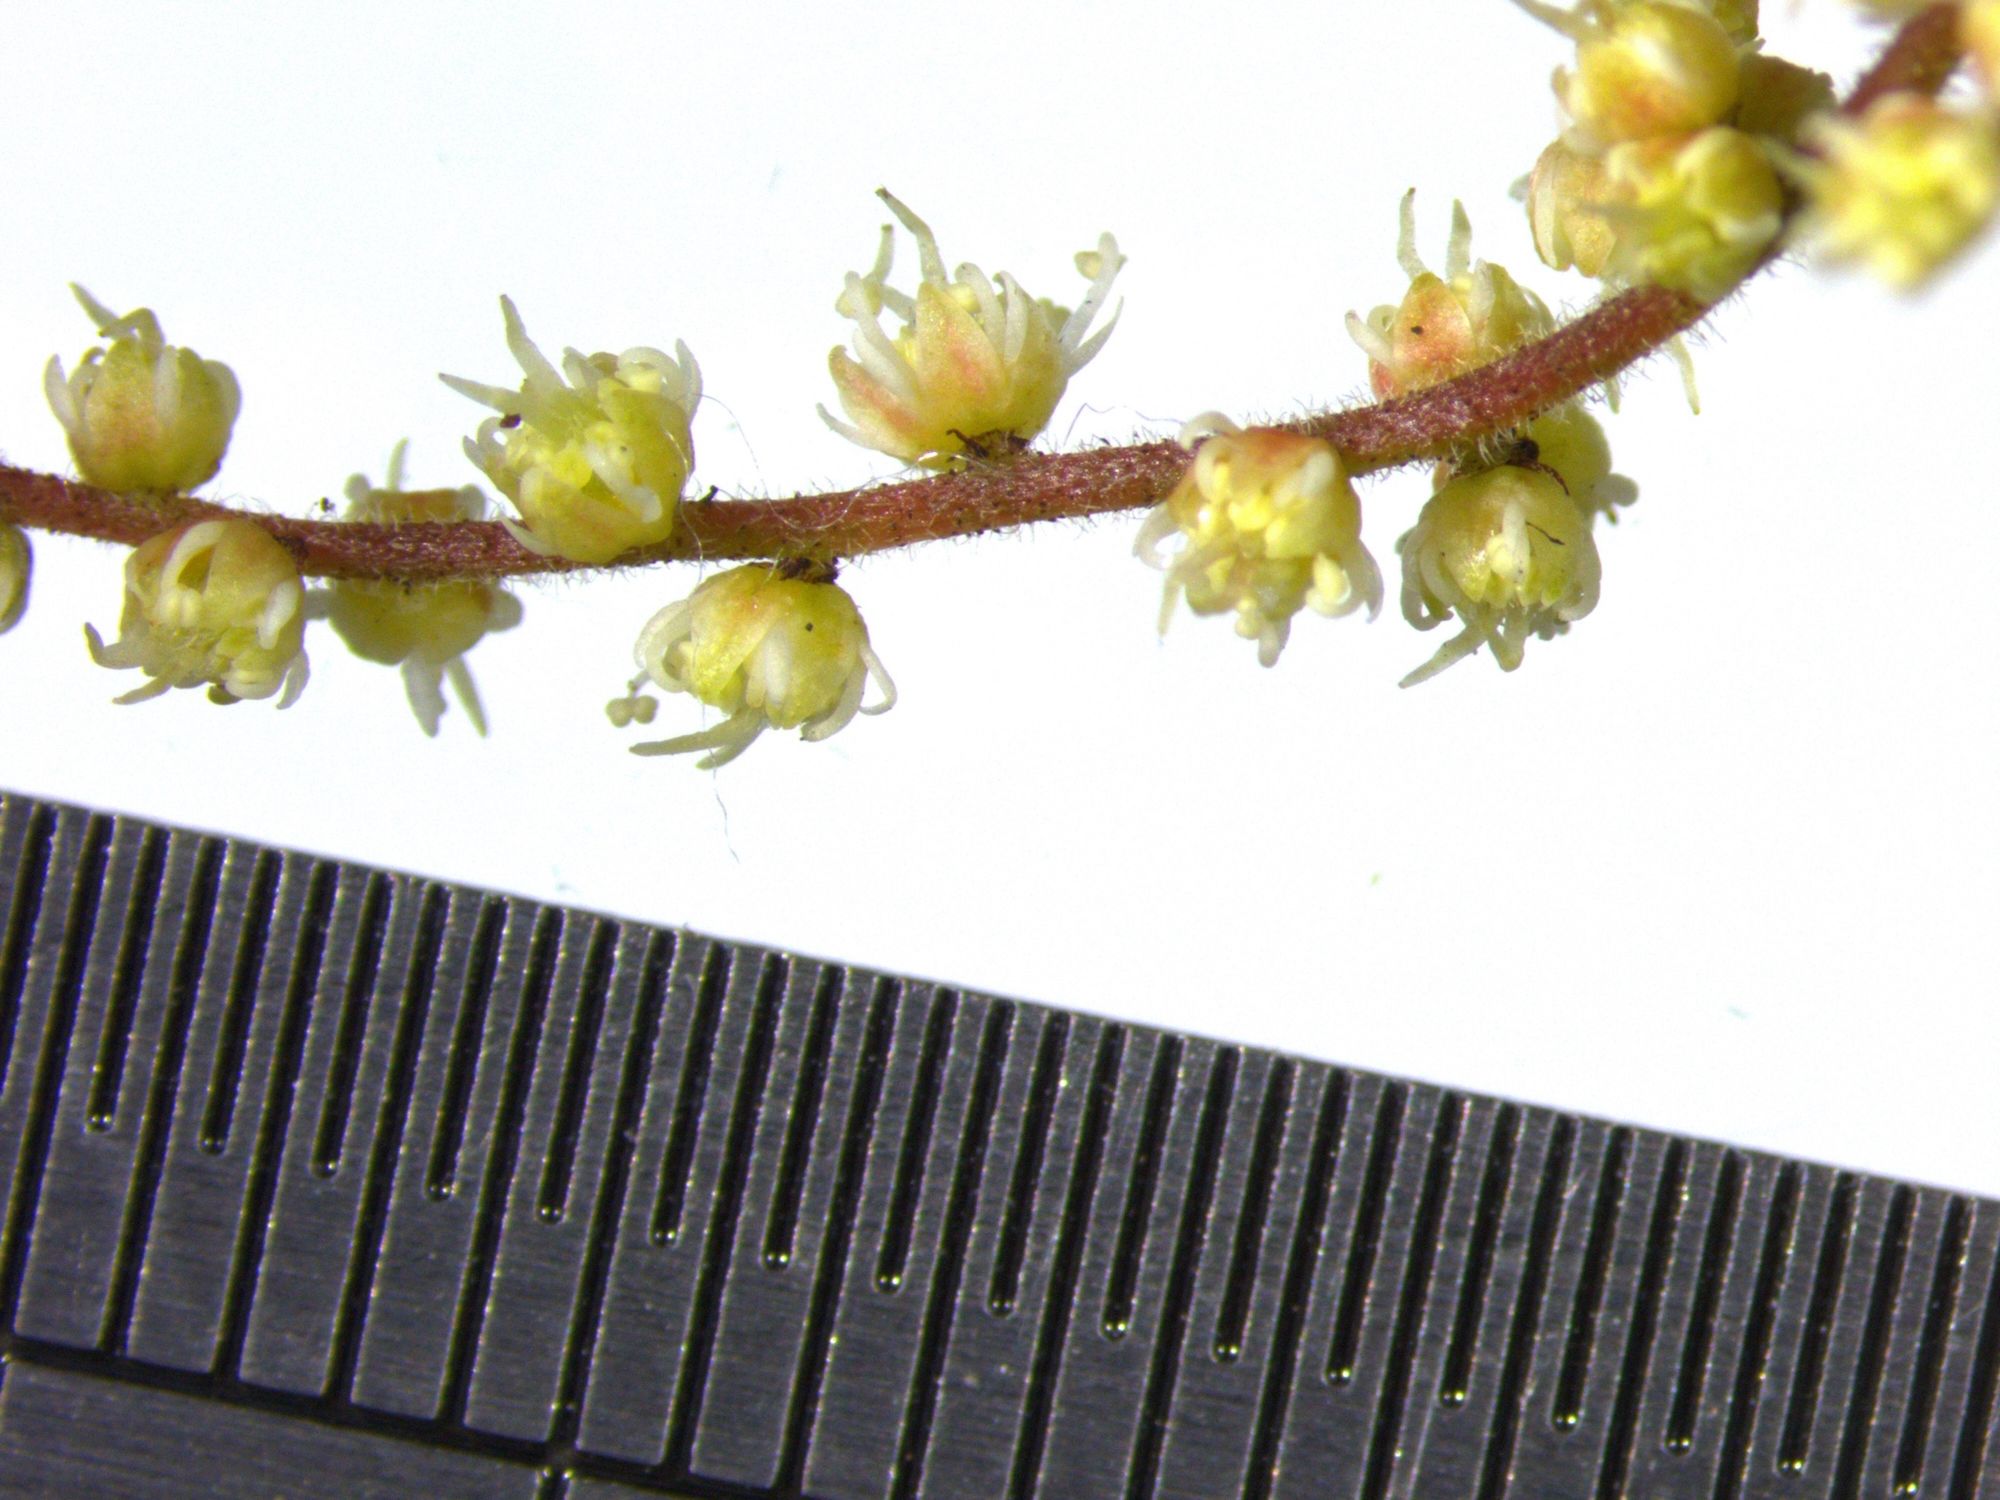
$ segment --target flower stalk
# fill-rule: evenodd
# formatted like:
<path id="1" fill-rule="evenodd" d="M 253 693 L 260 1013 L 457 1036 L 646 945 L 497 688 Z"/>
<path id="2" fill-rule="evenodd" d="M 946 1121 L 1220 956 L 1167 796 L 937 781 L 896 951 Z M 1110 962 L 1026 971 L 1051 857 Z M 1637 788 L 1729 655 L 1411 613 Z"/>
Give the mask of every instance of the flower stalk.
<path id="1" fill-rule="evenodd" d="M 685 499 L 672 541 L 622 553 L 610 567 L 699 557 L 709 561 L 847 557 L 1041 522 L 1139 510 L 1154 505 L 1180 482 L 1191 456 L 1173 441 L 1163 440 L 1070 453 L 1021 452 L 975 462 L 960 471 L 781 500 Z M 1332 443 L 1353 475 L 1435 459 L 1522 423 L 1652 355 L 1707 315 L 1714 303 L 1658 286 L 1628 290 L 1503 358 L 1415 394 L 1277 425 Z M 433 582 L 571 572 L 595 565 L 529 550 L 493 520 L 400 525 L 312 520 L 248 512 L 188 497 L 128 497 L 60 477 L 0 463 L 0 521 L 135 546 L 171 527 L 209 519 L 252 519 L 287 549 L 305 577 Z M 1935 93 L 1961 60 L 1957 4 L 1934 5 L 1905 22 L 1841 108 L 1855 115 L 1889 92 Z"/>

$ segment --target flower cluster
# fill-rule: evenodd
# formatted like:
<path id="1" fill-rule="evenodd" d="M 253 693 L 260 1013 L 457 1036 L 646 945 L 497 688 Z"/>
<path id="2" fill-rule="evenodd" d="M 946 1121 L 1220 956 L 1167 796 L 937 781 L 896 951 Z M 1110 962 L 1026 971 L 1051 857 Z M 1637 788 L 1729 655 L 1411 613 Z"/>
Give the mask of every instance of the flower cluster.
<path id="1" fill-rule="evenodd" d="M 817 742 L 842 730 L 859 714 L 880 714 L 895 704 L 895 687 L 873 650 L 855 602 L 833 579 L 833 569 L 807 564 L 770 566 L 754 563 L 710 577 L 687 598 L 654 615 L 639 635 L 634 654 L 644 679 L 666 691 L 687 693 L 728 716 L 706 730 L 631 747 L 636 754 L 655 755 L 707 751 L 696 767 L 712 769 L 738 757 L 766 728 L 801 729 L 801 739 Z M 608 706 L 614 726 L 652 720 L 651 700 L 639 694 L 635 693 Z M 862 705 L 868 679 L 876 681 L 878 701 Z"/>
<path id="2" fill-rule="evenodd" d="M 1551 638 L 1591 611 L 1597 599 L 1601 567 L 1586 515 L 1556 472 L 1531 466 L 1505 465 L 1447 480 L 1424 507 L 1417 523 L 1397 544 L 1404 566 L 1402 609 L 1408 622 L 1426 631 L 1456 616 L 1464 628 L 1425 663 L 1402 679 L 1402 686 L 1419 684 L 1486 644 L 1504 671 L 1519 667 L 1527 637 Z"/>
<path id="3" fill-rule="evenodd" d="M 1073 313 L 1029 294 L 1005 271 L 992 278 L 968 262 L 948 278 L 933 232 L 909 208 L 883 188 L 878 195 L 917 243 L 920 279 L 914 296 L 887 286 L 894 250 L 894 226 L 884 225 L 875 263 L 866 275 L 850 273 L 835 309 L 856 323 L 852 355 L 836 346 L 828 363 L 847 422 L 819 409 L 827 425 L 853 441 L 909 463 L 935 468 L 954 467 L 964 455 L 991 456 L 1028 442 L 1045 428 L 1071 377 L 1094 357 L 1116 325 L 1117 314 L 1097 333 L 1085 335 L 1125 261 L 1110 233 L 1075 261 L 1091 284 Z M 893 338 L 880 325 L 885 309 L 904 324 Z"/>
<path id="4" fill-rule="evenodd" d="M 79 474 L 90 484 L 117 491 L 166 493 L 190 491 L 214 476 L 223 458 L 241 402 L 238 384 L 227 366 L 165 343 L 157 316 L 145 307 L 119 317 L 78 285 L 72 291 L 109 346 L 88 350 L 73 375 L 66 375 L 60 357 L 51 357 L 45 371 L 45 391 L 52 410 L 65 431 Z"/>
<path id="5" fill-rule="evenodd" d="M 447 680 L 477 733 L 487 732 L 482 705 L 463 658 L 485 635 L 513 627 L 521 618 L 520 603 L 503 588 L 484 580 L 466 579 L 416 585 L 393 580 L 339 580 L 328 589 L 322 607 L 332 626 L 350 650 L 363 659 L 400 668 L 409 702 L 426 736 L 436 736 L 445 705 L 441 686 Z M 346 488 L 346 521 L 393 525 L 435 524 L 484 519 L 487 501 L 478 489 L 407 491 L 401 488 L 405 444 L 399 443 L 392 454 L 384 487 L 374 489 L 361 474 L 351 477 Z"/>
<path id="6" fill-rule="evenodd" d="M 1471 259 L 1471 226 L 1461 203 L 1455 202 L 1443 278 L 1428 270 L 1415 250 L 1414 188 L 1400 202 L 1397 259 L 1410 281 L 1400 304 L 1376 306 L 1365 320 L 1350 311 L 1345 321 L 1349 334 L 1369 357 L 1370 384 L 1377 397 L 1402 395 L 1460 375 L 1552 330 L 1555 323 L 1546 305 L 1497 265 Z"/>
<path id="7" fill-rule="evenodd" d="M 516 391 L 448 375 L 440 377 L 449 387 L 497 410 L 466 443 L 467 456 L 519 509 L 522 523 L 503 522 L 525 547 L 586 563 L 605 563 L 630 550 L 665 542 L 674 534 L 680 497 L 693 463 L 691 420 L 702 393 L 699 369 L 684 343 L 672 357 L 650 346 L 588 356 L 567 348 L 559 371 L 531 341 L 510 298 L 501 298 L 507 345 L 527 377 Z"/>
<path id="8" fill-rule="evenodd" d="M 1458 628 L 1402 685 L 1425 681 L 1485 647 L 1504 672 L 1520 666 L 1528 640 L 1558 637 L 1595 608 L 1603 570 L 1595 530 L 1636 498 L 1579 390 L 1649 352 L 1701 310 L 1673 297 L 1635 296 L 1589 314 L 1560 339 L 1549 306 L 1502 267 L 1474 257 L 1464 207 L 1455 203 L 1441 272 L 1417 255 L 1414 193 L 1402 199 L 1396 255 L 1405 279 L 1398 299 L 1346 320 L 1383 408 L 1247 430 L 1214 413 L 1184 425 L 1175 481 L 1165 443 L 1053 461 L 1015 461 L 1118 321 L 1092 331 L 1125 261 L 1109 233 L 1075 260 L 1088 285 L 1073 313 L 967 263 L 948 273 L 930 226 L 885 190 L 879 195 L 918 247 L 915 290 L 889 287 L 897 229 L 886 224 L 873 268 L 847 277 L 836 309 L 854 323 L 853 345 L 828 356 L 845 421 L 820 413 L 837 432 L 907 463 L 955 474 L 866 494 L 698 504 L 682 526 L 702 377 L 686 345 L 547 359 L 503 296 L 505 339 L 524 376 L 517 389 L 441 377 L 491 410 L 464 450 L 519 512 L 499 525 L 540 558 L 524 560 L 491 523 L 479 489 L 404 490 L 400 444 L 381 488 L 354 475 L 339 522 L 261 519 L 184 497 L 218 470 L 241 399 L 230 370 L 166 342 L 150 309 L 121 316 L 74 288 L 103 339 L 70 375 L 52 358 L 44 382 L 85 486 L 9 470 L 0 529 L 0 633 L 23 614 L 34 560 L 17 521 L 123 540 L 158 530 L 128 555 L 118 639 L 85 629 L 96 662 L 147 676 L 121 703 L 202 686 L 216 702 L 296 698 L 306 682 L 305 624 L 324 618 L 354 655 L 399 669 L 421 729 L 438 733 L 448 683 L 477 731 L 486 719 L 464 658 L 481 639 L 519 623 L 521 606 L 497 581 L 511 573 L 645 560 L 637 554 L 770 559 L 720 571 L 645 623 L 634 651 L 640 673 L 606 711 L 616 728 L 652 723 L 659 690 L 687 695 L 721 716 L 708 727 L 631 748 L 720 767 L 772 728 L 823 740 L 897 697 L 834 557 L 1021 519 L 1102 513 L 1166 491 L 1139 528 L 1134 551 L 1166 575 L 1159 617 L 1229 615 L 1267 668 L 1280 658 L 1298 613 L 1379 615 L 1384 579 L 1364 540 L 1356 475 L 1420 457 L 1433 463 L 1429 496 L 1398 542 L 1402 615 L 1417 629 Z M 2000 205 L 2000 0 L 1862 0 L 1879 14 L 1917 16 L 1842 115 L 1824 76 L 1762 51 L 1754 0 L 1517 0 L 1575 42 L 1574 63 L 1554 76 L 1562 124 L 1521 189 L 1538 255 L 1617 289 L 1648 284 L 1713 303 L 1774 251 L 1787 227 L 1905 287 L 1918 284 L 1965 247 Z M 1931 91 L 1951 60 L 1952 27 L 1988 93 L 1972 103 L 1890 91 L 1894 78 Z M 1482 379 L 1471 373 L 1544 339 L 1541 348 Z M 301 569 L 333 580 L 308 597 Z"/>
<path id="9" fill-rule="evenodd" d="M 1795 132 L 1802 117 L 1832 98 L 1828 79 L 1759 52 L 1755 0 L 1584 0 L 1568 11 L 1534 0 L 1516 2 L 1572 39 L 1577 47 L 1575 68 L 1557 71 L 1555 88 L 1565 119 L 1560 135 L 1541 155 L 1525 186 L 1529 218 L 1539 256 L 1555 270 L 1575 268 L 1614 287 L 1643 283 L 1672 287 L 1708 301 L 1724 295 L 1767 251 L 1780 232 L 1785 198 L 1770 148 Z"/>
<path id="10" fill-rule="evenodd" d="M 1360 540 L 1360 506 L 1336 449 L 1322 440 L 1273 428 L 1243 430 L 1215 413 L 1186 424 L 1180 441 L 1195 451 L 1182 482 L 1146 517 L 1134 546 L 1141 560 L 1168 573 L 1159 624 L 1162 632 L 1182 596 L 1196 615 L 1235 613 L 1237 634 L 1257 641 L 1259 661 L 1267 667 L 1275 664 L 1289 636 L 1291 619 L 1303 606 L 1333 618 L 1367 606 L 1371 617 L 1380 609 L 1382 586 L 1378 568 Z M 1176 554 L 1164 553 L 1160 545 L 1172 537 L 1181 544 Z"/>
<path id="11" fill-rule="evenodd" d="M 200 521 L 159 535 L 138 546 L 126 561 L 126 589 L 119 639 L 107 646 L 93 626 L 85 626 L 91 655 L 99 665 L 116 669 L 141 668 L 152 680 L 116 700 L 137 703 L 176 688 L 208 687 L 211 700 L 223 703 L 281 695 L 278 707 L 289 707 L 306 686 L 307 664 L 303 650 L 304 594 L 298 569 L 289 552 L 253 521 L 231 519 Z"/>
<path id="12" fill-rule="evenodd" d="M 1434 472 L 1434 495 L 1397 547 L 1403 564 L 1402 610 L 1408 622 L 1425 631 L 1456 615 L 1463 630 L 1401 684 L 1414 686 L 1486 644 L 1505 671 L 1518 667 L 1526 638 L 1556 636 L 1595 606 L 1600 568 L 1591 527 L 1637 497 L 1631 481 L 1613 473 L 1609 446 L 1600 424 L 1575 400 L 1547 410 L 1516 431 L 1449 456 Z M 1428 271 L 1414 253 L 1413 197 L 1406 195 L 1401 206 L 1398 260 L 1411 283 L 1400 306 L 1377 308 L 1365 322 L 1350 312 L 1348 331 L 1368 356 L 1371 384 L 1380 395 L 1399 395 L 1488 363 L 1554 326 L 1545 305 L 1500 267 L 1470 260 L 1470 227 L 1461 205 L 1455 204 L 1444 279 Z M 1562 230 L 1589 245 L 1602 221 L 1583 219 Z M 1573 171 L 1596 170 L 1589 157 L 1571 156 Z M 1593 53 L 1593 67 L 1609 68 L 1605 55 Z"/>
<path id="13" fill-rule="evenodd" d="M 1803 134 L 1813 153 L 1796 153 L 1785 159 L 1788 172 L 1807 191 L 1808 203 L 1799 231 L 1831 259 L 1860 261 L 1893 286 L 1915 288 L 1967 246 L 1991 218 L 2000 199 L 2000 127 L 1990 109 L 1944 104 L 1912 93 L 1883 96 L 1857 120 L 1828 113 L 1809 121 Z"/>

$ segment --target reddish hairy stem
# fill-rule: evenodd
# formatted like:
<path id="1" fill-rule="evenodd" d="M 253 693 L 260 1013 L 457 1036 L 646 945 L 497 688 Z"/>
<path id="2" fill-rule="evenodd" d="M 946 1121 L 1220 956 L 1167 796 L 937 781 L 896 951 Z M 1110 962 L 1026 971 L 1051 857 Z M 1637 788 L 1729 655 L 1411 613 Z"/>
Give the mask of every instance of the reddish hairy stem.
<path id="1" fill-rule="evenodd" d="M 1031 523 L 1140 509 L 1160 500 L 1181 477 L 1190 455 L 1172 442 L 1158 441 L 1065 454 L 1024 453 L 952 473 L 778 501 L 700 500 L 682 502 L 680 533 L 671 544 L 624 556 L 618 566 L 674 559 L 837 558 Z M 1646 357 L 1703 317 L 1710 307 L 1680 292 L 1643 287 L 1622 293 L 1549 335 L 1466 375 L 1407 397 L 1283 424 L 1331 441 L 1356 473 L 1427 460 L 1520 424 Z M 247 514 L 289 547 L 305 575 L 419 581 L 577 571 L 585 565 L 529 551 L 496 522 L 386 525 L 307 520 L 248 513 L 185 497 L 133 499 L 53 476 L 0 464 L 0 518 L 24 525 L 133 545 L 180 522 Z M 1907 21 L 1841 107 L 1855 115 L 1889 92 L 1936 92 L 1959 62 L 1958 5 L 1942 2 Z"/>
<path id="2" fill-rule="evenodd" d="M 1959 29 L 1960 6 L 1956 3 L 1938 3 L 1917 14 L 1901 26 L 1886 48 L 1840 106 L 1843 113 L 1858 116 L 1887 94 L 1909 91 L 1931 95 L 1939 91 L 1960 63 L 1963 53 Z"/>
<path id="3" fill-rule="evenodd" d="M 1028 453 L 948 474 L 779 501 L 699 500 L 682 502 L 680 534 L 670 545 L 627 555 L 623 565 L 680 558 L 724 560 L 800 556 L 843 557 L 1036 522 L 1146 508 L 1177 482 L 1190 457 L 1178 444 L 1161 441 L 1063 454 Z M 1331 441 L 1356 473 L 1437 457 L 1455 446 L 1514 426 L 1632 363 L 1699 319 L 1707 308 L 1688 297 L 1657 288 L 1627 292 L 1512 356 L 1415 395 L 1287 424 Z M 337 578 L 399 578 L 413 581 L 574 571 L 583 565 L 528 551 L 496 522 L 388 526 L 258 515 L 252 517 L 292 550 L 304 574 Z M 0 465 L 0 513 L 14 522 L 132 545 L 184 521 L 239 514 L 227 507 L 187 498 L 133 499 L 37 472 Z"/>

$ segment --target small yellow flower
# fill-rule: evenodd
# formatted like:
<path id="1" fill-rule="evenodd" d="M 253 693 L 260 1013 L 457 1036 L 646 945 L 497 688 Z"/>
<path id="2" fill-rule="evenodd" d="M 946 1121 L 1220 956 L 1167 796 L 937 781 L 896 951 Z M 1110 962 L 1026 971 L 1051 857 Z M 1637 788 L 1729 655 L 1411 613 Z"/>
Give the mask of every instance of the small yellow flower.
<path id="1" fill-rule="evenodd" d="M 239 386 L 228 366 L 165 343 L 156 315 L 145 307 L 120 317 L 76 285 L 70 288 L 110 346 L 88 350 L 74 374 L 66 377 L 60 356 L 51 358 L 45 370 L 45 394 L 64 430 L 80 476 L 90 484 L 117 491 L 184 492 L 198 486 L 216 474 L 241 403 Z"/>
<path id="2" fill-rule="evenodd" d="M 1350 311 L 1346 323 L 1349 334 L 1370 358 L 1370 384 L 1378 398 L 1406 394 L 1460 375 L 1552 330 L 1555 322 L 1546 306 L 1497 265 L 1470 259 L 1471 229 L 1461 203 L 1455 202 L 1443 278 L 1428 270 L 1415 250 L 1414 192 L 1403 197 L 1399 212 L 1398 262 L 1411 282 L 1400 304 L 1377 306 L 1365 320 Z"/>
<path id="3" fill-rule="evenodd" d="M 1608 272 L 1619 281 L 1668 287 L 1710 302 L 1728 293 L 1764 254 L 1782 226 L 1783 191 L 1764 145 L 1741 131 L 1719 126 L 1682 141 L 1666 137 L 1614 147 L 1605 160 L 1612 201 L 1605 210 L 1618 235 Z"/>
<path id="4" fill-rule="evenodd" d="M 1523 8 L 1577 42 L 1576 68 L 1556 73 L 1556 93 L 1570 115 L 1572 144 L 1584 149 L 1602 149 L 1620 142 L 1693 132 L 1721 122 L 1738 102 L 1738 47 L 1730 29 L 1740 33 L 1746 22 L 1742 6 L 1711 7 L 1685 0 L 1583 0 L 1571 11 L 1536 0 L 1516 0 Z M 1754 11 L 1746 23 L 1754 28 Z"/>
<path id="5" fill-rule="evenodd" d="M 1360 505 L 1336 450 L 1324 440 L 1275 429 L 1243 430 L 1217 413 L 1187 423 L 1180 440 L 1196 453 L 1180 483 L 1145 519 L 1134 543 L 1137 556 L 1168 574 L 1160 617 L 1162 633 L 1182 595 L 1197 616 L 1235 612 L 1237 634 L 1258 641 L 1260 663 L 1274 665 L 1288 638 L 1292 617 L 1304 606 L 1334 618 L 1366 606 L 1371 618 L 1380 608 L 1382 586 L 1379 571 L 1360 539 Z M 1182 542 L 1177 556 L 1162 552 L 1161 544 L 1173 536 Z"/>
<path id="6" fill-rule="evenodd" d="M 866 628 L 851 597 L 833 581 L 830 567 L 749 564 L 707 579 L 687 598 L 659 612 L 643 627 L 634 652 L 645 678 L 668 692 L 686 692 L 729 716 L 707 730 L 631 747 L 636 754 L 655 755 L 707 751 L 696 767 L 709 770 L 736 758 L 767 728 L 800 728 L 803 740 L 820 741 L 840 731 L 859 713 L 882 714 L 895 704 L 895 688 L 871 646 Z M 633 695 L 608 707 L 614 725 L 649 721 L 653 715 L 634 685 Z M 865 685 L 872 676 L 880 698 L 863 707 Z"/>
<path id="7" fill-rule="evenodd" d="M 673 536 L 681 494 L 693 464 L 691 418 L 702 394 L 699 370 L 685 343 L 677 344 L 675 357 L 648 346 L 587 356 L 567 348 L 560 372 L 531 341 L 510 298 L 501 300 L 508 346 L 527 377 L 517 391 L 447 375 L 439 377 L 453 389 L 502 413 L 485 421 L 465 446 L 468 457 L 519 508 L 523 523 L 502 522 L 525 547 L 587 563 L 605 563 L 629 550 L 665 542 Z"/>
<path id="8" fill-rule="evenodd" d="M 463 658 L 486 634 L 511 628 L 521 619 L 520 602 L 499 586 L 476 579 L 424 584 L 383 581 L 339 580 L 328 591 L 324 609 L 335 631 L 357 656 L 382 664 L 400 667 L 410 705 L 426 735 L 435 737 L 445 705 L 441 687 L 447 679 L 476 732 L 484 735 L 487 726 L 477 691 Z M 401 488 L 405 444 L 399 443 L 391 456 L 385 487 L 374 489 L 361 474 L 351 477 L 346 488 L 348 521 L 393 525 L 481 520 L 486 516 L 486 500 L 478 489 L 406 491 Z"/>
<path id="9" fill-rule="evenodd" d="M 962 455 L 1031 441 L 1046 426 L 1071 377 L 1094 357 L 1117 323 L 1117 314 L 1094 335 L 1085 335 L 1125 261 L 1110 233 L 1075 261 L 1091 284 L 1074 312 L 1029 296 L 1006 271 L 991 280 L 974 264 L 961 264 L 949 280 L 931 228 L 884 188 L 877 193 L 917 242 L 921 277 L 914 297 L 886 286 L 893 255 L 893 226 L 884 226 L 875 263 L 866 276 L 850 273 L 835 309 L 856 322 L 852 356 L 838 347 L 829 354 L 829 368 L 849 423 L 836 419 L 822 406 L 819 413 L 832 429 L 861 445 L 930 468 L 952 468 Z M 905 325 L 892 339 L 878 321 L 885 308 Z"/>
<path id="10" fill-rule="evenodd" d="M 132 704 L 176 689 L 208 685 L 210 699 L 221 704 L 282 694 L 278 707 L 290 707 L 306 685 L 307 663 L 302 648 L 305 619 L 301 578 L 290 553 L 256 523 L 235 519 L 199 521 L 149 539 L 134 550 L 125 568 L 126 592 L 118 640 L 107 647 L 94 627 L 85 626 L 90 652 L 99 665 L 116 669 L 142 668 L 153 680 L 115 701 Z"/>
<path id="11" fill-rule="evenodd" d="M 1820 155 L 1789 158 L 1786 168 L 1806 189 L 1809 203 L 1799 231 L 1833 259 L 1864 261 L 1878 276 L 1903 289 L 1916 287 L 1962 250 L 1990 220 L 2000 197 L 2000 126 L 1990 114 L 1944 105 L 1915 94 L 1892 94 L 1878 101 L 1859 119 L 1824 114 L 1807 123 L 1802 136 Z"/>
<path id="12" fill-rule="evenodd" d="M 1613 473 L 1610 446 L 1600 423 L 1577 402 L 1569 402 L 1539 416 L 1524 429 L 1524 435 L 1533 446 L 1533 462 L 1554 473 L 1585 516 L 1602 515 L 1616 521 L 1618 508 L 1637 501 L 1637 485 L 1627 477 Z"/>
<path id="13" fill-rule="evenodd" d="M 17 527 L 0 523 L 0 634 L 12 629 L 24 612 L 29 598 L 32 569 L 32 551 L 26 535 Z"/>
<path id="14" fill-rule="evenodd" d="M 1456 615 L 1464 629 L 1400 683 L 1406 687 L 1426 680 L 1487 644 L 1504 671 L 1519 667 L 1528 637 L 1551 638 L 1591 611 L 1597 599 L 1601 566 L 1585 513 L 1553 475 L 1526 467 L 1505 466 L 1449 480 L 1426 504 L 1416 524 L 1397 544 L 1405 568 L 1401 607 L 1408 622 L 1426 631 Z"/>

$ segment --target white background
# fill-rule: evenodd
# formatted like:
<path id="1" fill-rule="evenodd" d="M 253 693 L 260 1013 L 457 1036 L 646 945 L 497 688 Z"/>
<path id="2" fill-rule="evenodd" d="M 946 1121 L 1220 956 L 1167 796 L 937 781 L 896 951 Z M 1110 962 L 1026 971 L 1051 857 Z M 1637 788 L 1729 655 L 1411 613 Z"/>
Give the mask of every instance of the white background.
<path id="1" fill-rule="evenodd" d="M 527 625 L 473 654 L 495 732 L 482 744 L 454 714 L 435 743 L 416 731 L 395 676 L 313 636 L 314 684 L 296 709 L 214 708 L 193 694 L 122 710 L 83 652 L 82 622 L 116 625 L 119 556 L 96 545 L 39 541 L 32 613 L 1 645 L 0 785 L 990 989 L 1978 1190 L 2000 1193 L 1995 562 L 1993 335 L 2000 259 L 1988 246 L 1920 301 L 1788 266 L 1721 314 L 1700 357 L 1706 413 L 1690 416 L 1669 367 L 1639 381 L 1610 435 L 1642 502 L 1603 535 L 1603 605 L 1510 677 L 1480 658 L 1411 693 L 1394 684 L 1438 643 L 1393 619 L 1393 545 L 1425 489 L 1407 473 L 1365 488 L 1369 542 L 1391 573 L 1391 613 L 1373 625 L 1306 617 L 1273 672 L 1221 622 L 1184 620 L 1154 638 L 1158 579 L 1129 558 L 1132 517 L 923 549 L 847 571 L 904 702 L 819 747 L 771 736 L 719 775 L 630 757 L 603 718 L 643 619 L 696 582 L 690 568 L 525 589 Z M 841 275 L 871 258 L 885 182 L 932 220 L 945 249 L 1065 302 L 1081 290 L 1069 257 L 1109 227 L 1130 255 L 1124 324 L 1057 414 L 1058 441 L 1161 434 L 1208 407 L 1250 417 L 1351 400 L 1363 375 L 1341 315 L 1397 296 L 1395 202 L 1416 184 L 1426 251 L 1440 258 L 1450 197 L 1465 197 L 1483 252 L 1573 307 L 1591 288 L 1537 267 L 1509 188 L 1554 129 L 1545 79 L 1563 44 L 1498 0 L 1430 0 L 1424 5 L 690 7 L 675 5 L 11 6 L 0 21 L 0 444 L 13 462 L 63 470 L 69 459 L 39 393 L 43 360 L 93 342 L 64 282 L 161 313 L 168 335 L 236 368 L 247 400 L 216 494 L 300 513 L 408 436 L 415 484 L 473 479 L 457 447 L 480 415 L 434 372 L 510 382 L 495 297 L 511 292 L 545 347 L 691 343 L 716 399 L 697 418 L 698 484 L 769 495 L 889 473 L 819 425 Z M 1769 18 L 1776 49 L 1849 73 L 1868 43 L 1836 6 Z M 656 734 L 701 722 L 686 699 L 664 702 Z"/>

